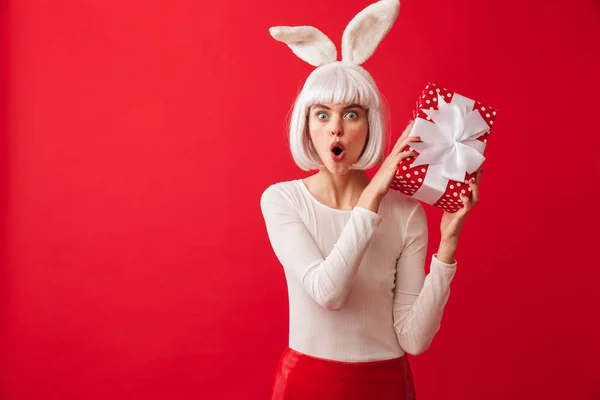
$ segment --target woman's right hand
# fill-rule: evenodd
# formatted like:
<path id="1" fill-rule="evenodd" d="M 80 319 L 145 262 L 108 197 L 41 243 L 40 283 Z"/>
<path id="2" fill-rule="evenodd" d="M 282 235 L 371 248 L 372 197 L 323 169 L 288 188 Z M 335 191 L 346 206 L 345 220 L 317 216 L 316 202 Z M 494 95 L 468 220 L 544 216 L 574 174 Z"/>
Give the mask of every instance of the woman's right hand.
<path id="1" fill-rule="evenodd" d="M 414 123 L 414 119 L 407 126 L 395 145 L 391 152 L 386 158 L 379 169 L 370 182 L 364 191 L 380 199 L 387 193 L 394 177 L 398 169 L 398 166 L 401 161 L 409 157 L 416 157 L 416 153 L 409 151 L 401 151 L 408 145 L 413 142 L 420 142 L 421 140 L 419 136 L 409 136 Z"/>

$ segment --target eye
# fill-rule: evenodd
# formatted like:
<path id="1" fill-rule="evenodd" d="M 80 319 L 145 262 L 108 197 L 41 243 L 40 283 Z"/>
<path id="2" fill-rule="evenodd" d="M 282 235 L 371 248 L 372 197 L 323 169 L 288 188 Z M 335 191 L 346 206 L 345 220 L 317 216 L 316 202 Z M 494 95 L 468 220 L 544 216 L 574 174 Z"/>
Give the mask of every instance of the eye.
<path id="1" fill-rule="evenodd" d="M 350 111 L 345 115 L 350 119 L 354 119 L 358 118 L 358 113 L 354 111 Z"/>
<path id="2" fill-rule="evenodd" d="M 320 111 L 316 113 L 317 118 L 321 120 L 324 120 L 328 118 L 328 116 L 325 112 L 321 111 Z"/>

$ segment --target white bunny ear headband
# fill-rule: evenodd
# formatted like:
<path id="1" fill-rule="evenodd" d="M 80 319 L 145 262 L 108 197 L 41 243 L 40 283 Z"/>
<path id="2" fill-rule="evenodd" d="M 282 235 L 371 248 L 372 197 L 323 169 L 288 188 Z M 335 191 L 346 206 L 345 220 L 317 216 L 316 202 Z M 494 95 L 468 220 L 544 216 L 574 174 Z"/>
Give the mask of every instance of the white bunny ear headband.
<path id="1" fill-rule="evenodd" d="M 400 5 L 399 0 L 381 0 L 366 7 L 352 19 L 343 32 L 342 41 L 342 62 L 359 66 L 371 57 L 377 47 L 390 30 L 398 15 Z M 300 26 L 294 27 L 284 26 L 270 27 L 270 34 L 276 40 L 286 43 L 299 58 L 312 65 L 318 67 L 337 62 L 337 52 L 334 43 L 321 31 L 311 26 Z"/>

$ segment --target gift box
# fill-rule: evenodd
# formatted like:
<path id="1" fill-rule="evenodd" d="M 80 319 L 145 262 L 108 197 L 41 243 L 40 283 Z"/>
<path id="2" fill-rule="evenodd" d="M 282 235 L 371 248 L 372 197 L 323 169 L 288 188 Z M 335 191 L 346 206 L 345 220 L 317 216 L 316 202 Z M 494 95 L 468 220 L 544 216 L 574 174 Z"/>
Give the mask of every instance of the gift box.
<path id="1" fill-rule="evenodd" d="M 417 156 L 404 159 L 400 164 L 390 187 L 423 202 L 443 209 L 449 212 L 455 212 L 463 207 L 460 194 L 469 195 L 471 190 L 467 181 L 475 176 L 477 171 L 485 159 L 483 155 L 497 111 L 488 105 L 473 100 L 429 82 L 421 94 L 412 116 L 414 123 L 409 136 L 420 136 L 423 142 L 413 142 L 402 151 L 414 151 Z"/>

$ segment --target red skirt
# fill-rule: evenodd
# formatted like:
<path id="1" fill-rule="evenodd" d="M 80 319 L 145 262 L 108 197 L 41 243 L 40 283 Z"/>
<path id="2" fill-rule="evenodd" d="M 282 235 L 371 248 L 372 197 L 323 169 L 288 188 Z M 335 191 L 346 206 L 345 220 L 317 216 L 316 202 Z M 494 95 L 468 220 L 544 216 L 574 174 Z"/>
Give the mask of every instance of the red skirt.
<path id="1" fill-rule="evenodd" d="M 286 347 L 280 360 L 276 373 L 271 400 L 291 400 L 302 399 L 319 400 L 323 399 L 332 400 L 338 399 L 351 400 L 415 400 L 415 394 L 413 378 L 409 363 L 406 356 L 388 360 L 367 362 L 343 362 L 317 358 L 300 353 Z"/>

